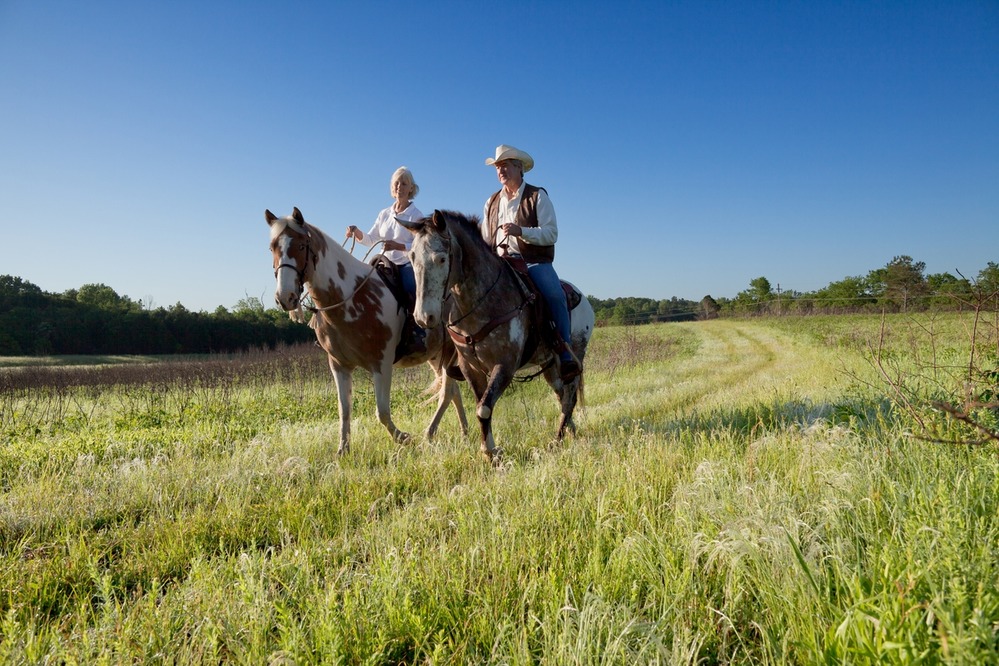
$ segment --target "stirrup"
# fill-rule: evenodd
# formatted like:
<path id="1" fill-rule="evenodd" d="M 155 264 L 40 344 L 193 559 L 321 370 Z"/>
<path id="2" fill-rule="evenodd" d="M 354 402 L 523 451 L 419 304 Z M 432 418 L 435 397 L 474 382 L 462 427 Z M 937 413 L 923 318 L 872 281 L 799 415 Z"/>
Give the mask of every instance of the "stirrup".
<path id="1" fill-rule="evenodd" d="M 560 360 L 560 375 L 563 382 L 569 382 L 573 380 L 578 376 L 582 374 L 582 369 L 580 364 L 573 358 L 565 360 Z"/>

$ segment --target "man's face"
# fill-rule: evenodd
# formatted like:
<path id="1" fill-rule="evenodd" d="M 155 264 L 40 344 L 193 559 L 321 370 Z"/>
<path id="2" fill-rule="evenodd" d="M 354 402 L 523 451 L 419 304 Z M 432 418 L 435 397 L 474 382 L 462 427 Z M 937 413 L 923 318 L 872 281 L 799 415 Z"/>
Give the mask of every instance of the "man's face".
<path id="1" fill-rule="evenodd" d="M 519 187 L 523 179 L 521 168 L 516 162 L 508 160 L 505 160 L 495 163 L 498 180 L 503 186 L 512 189 L 520 188 Z"/>

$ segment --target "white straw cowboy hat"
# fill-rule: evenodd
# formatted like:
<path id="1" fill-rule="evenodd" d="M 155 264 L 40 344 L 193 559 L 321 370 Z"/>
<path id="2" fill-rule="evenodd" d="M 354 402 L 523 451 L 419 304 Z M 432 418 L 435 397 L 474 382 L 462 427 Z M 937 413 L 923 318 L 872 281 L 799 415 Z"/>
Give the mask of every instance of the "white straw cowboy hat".
<path id="1" fill-rule="evenodd" d="M 500 145 L 496 148 L 495 157 L 486 159 L 485 164 L 491 166 L 498 162 L 509 160 L 519 160 L 523 165 L 523 170 L 525 173 L 531 170 L 534 165 L 534 159 L 528 154 L 511 146 L 505 145 Z"/>

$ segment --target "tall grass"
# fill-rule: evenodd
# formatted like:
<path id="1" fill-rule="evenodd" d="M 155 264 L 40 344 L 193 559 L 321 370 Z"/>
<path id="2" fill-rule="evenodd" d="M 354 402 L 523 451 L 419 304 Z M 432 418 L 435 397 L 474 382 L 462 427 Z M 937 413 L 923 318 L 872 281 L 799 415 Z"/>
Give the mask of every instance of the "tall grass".
<path id="1" fill-rule="evenodd" d="M 113 382 L 5 388 L 0 395 L 6 417 L 0 420 L 0 659 L 8 663 L 493 663 L 529 664 L 740 663 L 996 663 L 999 657 L 999 457 L 993 447 L 951 447 L 911 437 L 911 424 L 880 392 L 855 330 L 879 335 L 879 319 L 713 322 L 598 330 L 587 365 L 586 406 L 579 415 L 579 435 L 560 445 L 552 442 L 558 415 L 554 399 L 539 381 L 512 387 L 497 406 L 493 427 L 507 455 L 498 470 L 483 464 L 450 415 L 437 441 L 404 446 L 393 444 L 375 418 L 369 381 L 355 381 L 354 441 L 350 455 L 338 458 L 335 396 L 321 358 L 263 358 L 236 371 Z M 396 378 L 393 405 L 400 427 L 419 433 L 432 412 L 421 392 L 431 375 L 416 368 Z"/>

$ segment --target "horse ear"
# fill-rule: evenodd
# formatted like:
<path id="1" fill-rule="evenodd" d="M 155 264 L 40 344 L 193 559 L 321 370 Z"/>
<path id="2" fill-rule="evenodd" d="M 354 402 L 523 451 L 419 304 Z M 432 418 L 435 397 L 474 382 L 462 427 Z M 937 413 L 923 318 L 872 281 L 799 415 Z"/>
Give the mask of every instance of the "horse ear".
<path id="1" fill-rule="evenodd" d="M 295 221 L 304 226 L 305 222 L 303 215 L 297 207 L 293 208 L 292 216 Z"/>
<path id="2" fill-rule="evenodd" d="M 268 224 L 272 225 L 275 220 L 277 220 L 277 218 L 268 208 L 265 212 L 265 218 Z"/>
<path id="3" fill-rule="evenodd" d="M 432 218 L 432 222 L 435 229 L 439 232 L 444 232 L 446 229 L 446 220 L 445 216 L 443 212 L 439 210 L 435 210 Z"/>
<path id="4" fill-rule="evenodd" d="M 406 220 L 394 215 L 395 221 L 402 226 L 412 232 L 417 233 L 421 232 L 424 228 L 425 219 L 410 220 Z"/>

